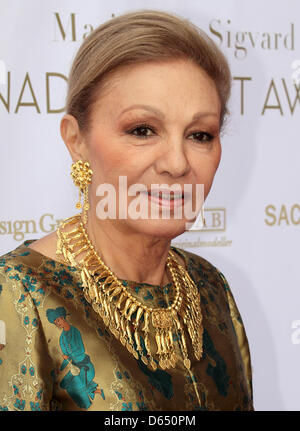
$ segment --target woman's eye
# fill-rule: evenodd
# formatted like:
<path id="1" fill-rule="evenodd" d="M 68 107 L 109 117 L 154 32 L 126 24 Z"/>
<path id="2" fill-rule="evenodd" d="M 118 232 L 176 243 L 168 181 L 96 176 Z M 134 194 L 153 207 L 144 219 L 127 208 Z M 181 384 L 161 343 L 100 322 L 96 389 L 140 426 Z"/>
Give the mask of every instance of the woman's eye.
<path id="1" fill-rule="evenodd" d="M 214 137 L 213 135 L 207 132 L 196 132 L 189 136 L 196 136 L 192 139 L 200 142 L 210 142 Z"/>
<path id="2" fill-rule="evenodd" d="M 141 138 L 149 138 L 155 134 L 155 131 L 150 125 L 146 124 L 141 124 L 128 131 L 127 132 L 127 133 L 135 136 Z M 211 133 L 199 131 L 189 135 L 193 137 L 192 140 L 205 143 L 205 142 L 209 142 L 213 140 L 214 136 Z"/>
<path id="3" fill-rule="evenodd" d="M 151 137 L 153 132 L 154 133 L 155 133 L 154 130 L 148 125 L 144 124 L 142 125 L 137 126 L 134 128 L 127 132 L 128 133 L 138 137 L 145 138 Z M 149 131 L 152 132 L 152 133 L 149 133 Z"/>

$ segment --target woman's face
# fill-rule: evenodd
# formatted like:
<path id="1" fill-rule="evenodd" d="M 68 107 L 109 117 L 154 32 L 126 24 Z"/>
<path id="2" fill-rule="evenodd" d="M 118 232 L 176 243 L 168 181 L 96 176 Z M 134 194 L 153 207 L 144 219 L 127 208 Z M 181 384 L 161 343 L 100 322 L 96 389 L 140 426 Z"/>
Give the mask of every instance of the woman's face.
<path id="1" fill-rule="evenodd" d="M 204 199 L 209 192 L 220 160 L 221 150 L 219 134 L 220 118 L 220 102 L 214 82 L 209 77 L 200 67 L 187 60 L 174 60 L 160 63 L 147 63 L 122 67 L 110 77 L 108 90 L 103 93 L 93 107 L 89 132 L 85 139 L 85 159 L 89 161 L 93 172 L 93 177 L 89 195 L 91 210 L 95 213 L 97 204 L 102 197 L 96 196 L 97 186 L 104 183 L 112 184 L 117 193 L 116 214 L 119 214 L 119 176 L 126 176 L 127 188 L 134 184 L 142 184 L 150 193 L 151 185 L 165 185 L 163 188 L 177 184 L 184 190 L 184 185 L 189 184 L 192 189 L 191 196 L 179 194 L 178 198 L 171 200 L 159 198 L 157 194 L 140 193 L 141 205 L 148 204 L 147 217 L 135 219 L 131 215 L 130 202 L 137 199 L 138 194 L 127 197 L 127 218 L 106 221 L 129 233 L 138 232 L 159 238 L 174 238 L 187 230 L 186 222 L 190 221 L 184 216 L 180 219 L 174 215 L 174 208 L 184 207 L 191 198 L 193 205 L 193 210 L 203 203 L 196 191 L 196 184 L 204 184 Z M 156 218 L 151 218 L 151 206 L 153 213 Z"/>

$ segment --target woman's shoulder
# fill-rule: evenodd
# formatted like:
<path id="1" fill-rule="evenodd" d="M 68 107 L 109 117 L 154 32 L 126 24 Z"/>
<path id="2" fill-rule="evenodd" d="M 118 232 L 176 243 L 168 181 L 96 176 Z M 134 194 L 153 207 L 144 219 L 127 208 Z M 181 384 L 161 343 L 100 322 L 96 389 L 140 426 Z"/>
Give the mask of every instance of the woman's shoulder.
<path id="1" fill-rule="evenodd" d="M 173 247 L 185 260 L 186 267 L 188 271 L 197 272 L 200 277 L 213 278 L 223 283 L 226 279 L 222 273 L 216 266 L 206 259 L 199 255 L 194 253 L 177 247 Z"/>
<path id="2" fill-rule="evenodd" d="M 28 246 L 33 240 L 29 240 L 24 242 L 15 248 L 5 253 L 0 256 L 0 272 L 2 272 L 6 273 L 9 269 L 11 267 L 22 263 L 28 259 L 27 257 L 31 254 L 29 249 Z"/>
<path id="3" fill-rule="evenodd" d="M 56 231 L 40 239 L 34 240 L 28 240 L 24 242 L 14 249 L 0 256 L 0 269 L 7 266 L 15 265 L 20 264 L 29 266 L 36 267 L 40 265 L 42 261 L 47 260 L 56 260 Z"/>
<path id="4" fill-rule="evenodd" d="M 29 247 L 35 240 L 27 240 L 14 249 L 7 252 L 0 257 L 0 272 L 7 273 L 18 267 L 29 266 L 33 268 L 39 266 L 41 259 L 42 255 Z"/>
<path id="5" fill-rule="evenodd" d="M 26 293 L 26 282 L 31 283 L 32 279 L 36 279 L 37 269 L 40 264 L 40 259 L 33 255 L 28 245 L 29 245 L 30 241 L 26 241 L 14 249 L 0 256 L 0 285 L 1 295 L 0 299 L 3 304 L 4 296 L 14 296 L 13 292 L 21 290 L 24 294 L 30 292 L 30 288 Z"/>
<path id="6" fill-rule="evenodd" d="M 208 316 L 213 316 L 215 312 L 214 305 L 218 303 L 218 316 L 224 316 L 224 312 L 231 319 L 235 334 L 241 353 L 245 368 L 249 390 L 252 398 L 252 384 L 251 361 L 248 341 L 242 318 L 230 287 L 225 276 L 219 269 L 206 259 L 194 253 L 182 249 L 176 248 L 176 250 L 185 258 L 188 271 L 196 283 L 201 293 L 203 307 L 203 311 L 208 310 Z M 223 314 L 220 314 L 221 309 Z"/>
<path id="7" fill-rule="evenodd" d="M 55 231 L 35 241 L 30 242 L 28 246 L 29 249 L 37 252 L 49 258 L 54 260 L 56 259 L 57 239 L 57 231 Z"/>
<path id="8" fill-rule="evenodd" d="M 0 256 L 0 283 L 2 294 L 7 293 L 13 290 L 24 290 L 27 295 L 31 296 L 33 292 L 39 289 L 43 289 L 45 286 L 59 284 L 59 277 L 69 277 L 69 267 L 58 261 L 52 258 L 51 254 L 49 255 L 44 254 L 46 248 L 39 251 L 39 247 L 33 247 L 31 246 L 41 240 L 27 240 L 14 249 Z"/>
<path id="9" fill-rule="evenodd" d="M 8 410 L 29 410 L 41 405 L 41 409 L 48 409 L 48 400 L 51 396 L 51 363 L 47 353 L 46 339 L 43 333 L 45 327 L 40 324 L 41 320 L 40 312 L 43 308 L 47 298 L 46 289 L 47 283 L 46 279 L 47 275 L 45 269 L 43 272 L 43 257 L 39 255 L 28 247 L 30 240 L 25 242 L 0 257 L 0 318 L 4 326 L 4 334 L 0 334 L 1 358 L 3 373 L 0 372 L 0 398 Z M 31 390 L 25 391 L 25 383 Z M 14 385 L 14 392 L 12 392 L 12 381 Z M 24 396 L 20 397 L 21 391 Z M 40 360 L 43 366 L 39 365 Z"/>
<path id="10" fill-rule="evenodd" d="M 239 321 L 241 321 L 241 319 L 233 294 L 227 279 L 221 270 L 219 269 L 213 264 L 206 259 L 196 254 L 176 247 L 175 249 L 185 260 L 186 268 L 201 291 L 204 296 L 208 296 L 209 298 L 217 292 L 219 292 L 219 297 L 225 298 L 225 300 L 230 310 L 231 314 L 236 316 Z"/>

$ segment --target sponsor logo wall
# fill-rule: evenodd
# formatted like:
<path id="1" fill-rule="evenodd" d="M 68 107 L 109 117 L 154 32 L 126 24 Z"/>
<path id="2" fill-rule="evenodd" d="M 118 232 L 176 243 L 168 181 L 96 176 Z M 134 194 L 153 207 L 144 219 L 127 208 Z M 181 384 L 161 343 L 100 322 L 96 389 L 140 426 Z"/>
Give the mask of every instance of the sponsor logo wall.
<path id="1" fill-rule="evenodd" d="M 229 60 L 233 77 L 233 86 L 230 104 L 230 114 L 222 136 L 222 160 L 210 194 L 205 203 L 205 226 L 195 224 L 191 230 L 173 240 L 173 244 L 200 255 L 209 260 L 223 272 L 228 280 L 243 318 L 250 344 L 253 368 L 254 403 L 256 410 L 300 410 L 300 347 L 299 342 L 300 298 L 299 243 L 300 216 L 299 171 L 300 147 L 299 130 L 300 116 L 300 3 L 292 0 L 241 2 L 237 0 L 212 0 L 208 2 L 164 0 L 163 9 L 184 16 L 201 27 L 221 48 Z M 38 238 L 55 230 L 60 220 L 76 212 L 77 192 L 71 183 L 70 172 L 71 161 L 60 135 L 59 124 L 64 111 L 67 78 L 73 57 L 85 37 L 102 22 L 127 11 L 144 8 L 160 9 L 163 5 L 155 1 L 113 0 L 109 2 L 90 0 L 87 4 L 77 0 L 56 0 L 41 2 L 37 0 L 0 0 L 0 122 L 1 150 L 0 165 L 1 187 L 0 236 L 0 255 L 18 246 L 23 240 Z"/>

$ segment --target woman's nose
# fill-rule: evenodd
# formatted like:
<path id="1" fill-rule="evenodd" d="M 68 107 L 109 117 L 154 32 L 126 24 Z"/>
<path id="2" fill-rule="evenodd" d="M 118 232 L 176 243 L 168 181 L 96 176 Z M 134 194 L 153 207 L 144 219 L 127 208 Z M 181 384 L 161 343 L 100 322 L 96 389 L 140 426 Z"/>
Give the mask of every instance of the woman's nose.
<path id="1" fill-rule="evenodd" d="M 188 159 L 186 155 L 186 151 L 183 140 L 179 138 L 168 139 L 168 142 L 162 141 L 158 156 L 156 160 L 156 169 L 158 174 L 162 174 L 167 173 L 171 176 L 175 178 L 183 176 L 187 174 L 190 169 L 190 165 Z"/>

